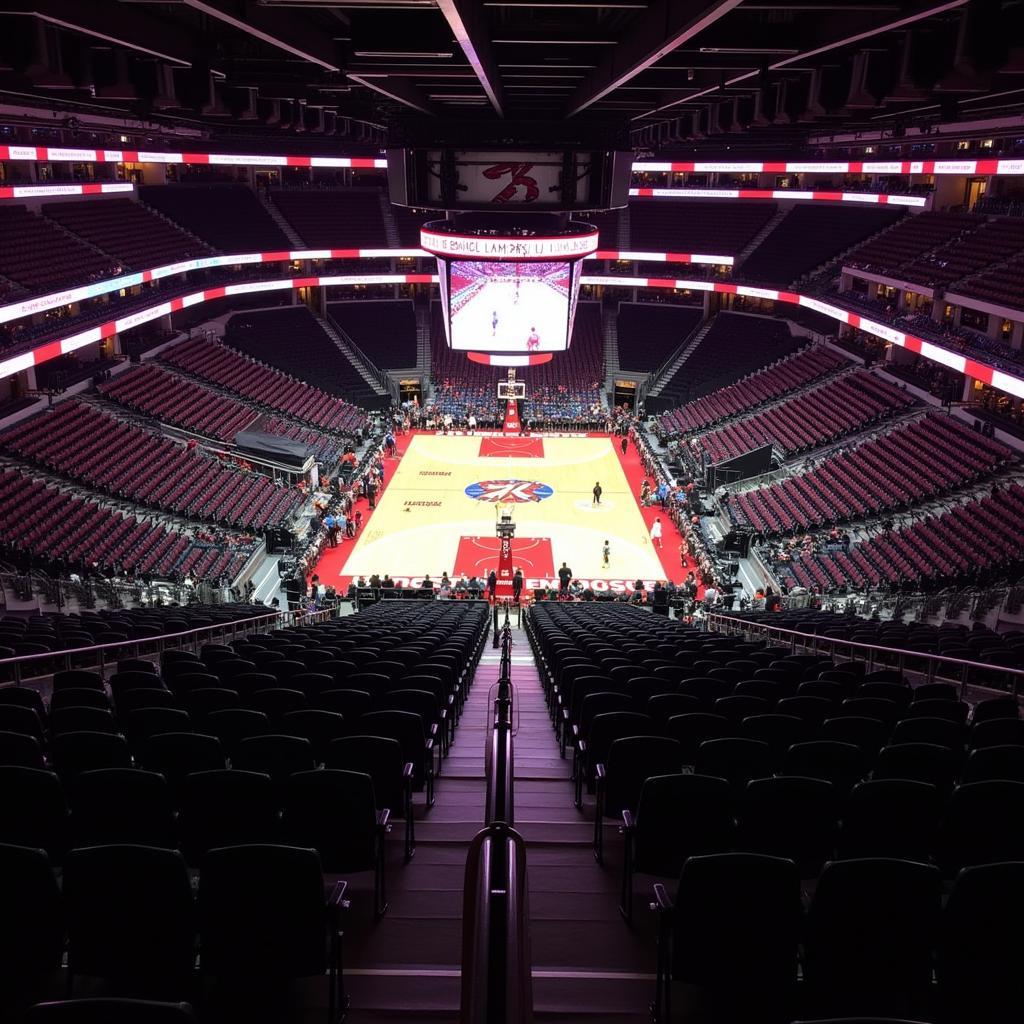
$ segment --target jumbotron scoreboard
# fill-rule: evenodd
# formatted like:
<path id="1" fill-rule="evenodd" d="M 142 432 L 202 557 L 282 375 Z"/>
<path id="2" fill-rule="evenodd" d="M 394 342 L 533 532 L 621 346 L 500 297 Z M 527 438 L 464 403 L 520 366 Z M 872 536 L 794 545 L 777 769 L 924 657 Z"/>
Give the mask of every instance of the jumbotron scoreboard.
<path id="1" fill-rule="evenodd" d="M 504 366 L 525 366 L 541 364 L 569 347 L 584 258 L 598 249 L 598 230 L 591 224 L 570 221 L 556 214 L 509 215 L 464 214 L 426 224 L 421 231 L 421 247 L 437 257 L 439 282 L 448 344 L 453 350 L 465 352 L 475 361 Z"/>
<path id="2" fill-rule="evenodd" d="M 598 228 L 573 216 L 627 205 L 632 153 L 582 144 L 565 147 L 463 147 L 441 144 L 388 149 L 389 194 L 393 203 L 440 212 L 438 218 L 423 225 L 420 246 L 436 257 L 447 340 L 450 348 L 477 362 L 514 367 L 537 365 L 568 349 L 571 340 L 583 260 L 598 249 Z"/>

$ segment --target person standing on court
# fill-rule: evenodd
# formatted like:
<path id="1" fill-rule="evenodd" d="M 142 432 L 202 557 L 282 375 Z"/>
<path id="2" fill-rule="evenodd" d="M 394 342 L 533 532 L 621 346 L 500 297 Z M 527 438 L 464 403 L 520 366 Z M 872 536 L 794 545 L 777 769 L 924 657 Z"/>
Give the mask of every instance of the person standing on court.
<path id="1" fill-rule="evenodd" d="M 375 509 L 377 493 L 377 483 L 375 479 L 375 475 L 371 472 L 368 476 L 366 481 L 365 492 L 368 499 L 370 510 Z"/>
<path id="2" fill-rule="evenodd" d="M 604 542 L 602 550 L 602 564 L 606 569 L 610 563 L 610 544 L 607 538 Z"/>
<path id="3" fill-rule="evenodd" d="M 493 602 L 496 594 L 497 576 L 496 571 L 492 569 L 487 578 L 487 590 L 489 600 Z"/>
<path id="4" fill-rule="evenodd" d="M 513 599 L 516 605 L 519 605 L 523 586 L 523 577 L 521 569 L 517 568 L 514 574 L 512 582 L 513 594 Z"/>
<path id="5" fill-rule="evenodd" d="M 563 596 L 567 594 L 569 585 L 573 577 L 573 573 L 565 561 L 558 571 L 559 585 L 559 595 Z"/>
<path id="6" fill-rule="evenodd" d="M 650 535 L 651 535 L 652 545 L 660 549 L 663 547 L 662 540 L 662 524 L 660 518 L 656 518 L 651 528 Z"/>
<path id="7" fill-rule="evenodd" d="M 621 450 L 623 456 L 627 453 L 628 445 L 628 435 L 623 434 L 621 438 Z"/>
<path id="8" fill-rule="evenodd" d="M 601 496 L 603 492 L 600 482 L 596 482 L 593 489 L 593 500 L 592 504 L 598 507 L 601 503 Z"/>

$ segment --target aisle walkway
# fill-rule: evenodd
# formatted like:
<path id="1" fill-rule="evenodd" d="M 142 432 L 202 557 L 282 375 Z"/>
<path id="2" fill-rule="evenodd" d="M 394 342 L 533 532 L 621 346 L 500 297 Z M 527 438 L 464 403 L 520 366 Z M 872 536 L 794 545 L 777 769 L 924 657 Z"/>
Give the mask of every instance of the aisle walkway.
<path id="1" fill-rule="evenodd" d="M 592 798 L 581 812 L 573 807 L 569 759 L 561 760 L 533 657 L 524 631 L 515 629 L 512 671 L 518 702 L 518 728 L 515 741 L 515 824 L 527 842 L 536 1019 L 554 1024 L 639 1024 L 647 1020 L 654 964 L 653 922 L 639 903 L 632 930 L 617 913 L 621 844 L 613 823 L 608 826 L 604 867 L 596 865 L 591 848 L 593 813 Z M 374 924 L 367 900 L 353 892 L 353 905 L 346 936 L 346 972 L 352 1003 L 349 1021 L 388 1024 L 418 1020 L 457 1021 L 459 1002 L 463 873 L 469 841 L 482 826 L 484 811 L 484 753 L 499 658 L 489 645 L 476 673 L 450 755 L 437 784 L 435 806 L 428 811 L 417 794 L 417 853 L 408 865 L 401 863 L 401 825 L 396 823 L 389 845 L 389 909 L 385 918 Z"/>
<path id="2" fill-rule="evenodd" d="M 417 851 L 408 865 L 402 862 L 402 823 L 396 823 L 389 844 L 389 910 L 383 919 L 374 923 L 368 900 L 353 898 L 352 915 L 346 937 L 346 976 L 352 1003 L 348 1021 L 381 1024 L 427 1020 L 455 1022 L 459 1011 L 463 880 L 469 841 L 484 824 L 484 752 L 490 706 L 489 691 L 498 674 L 498 658 L 489 643 L 470 688 L 449 757 L 445 759 L 435 787 L 435 805 L 427 810 L 422 794 L 415 794 Z"/>
<path id="3" fill-rule="evenodd" d="M 571 781 L 571 755 L 561 760 L 539 676 L 525 633 L 516 631 L 512 674 L 519 703 L 519 731 L 515 739 L 516 827 L 526 839 L 530 903 L 535 1015 L 539 1021 L 587 1024 L 640 1024 L 649 1020 L 647 1009 L 652 994 L 655 957 L 653 914 L 645 914 L 639 905 L 631 929 L 617 913 L 622 845 L 613 821 L 606 826 L 605 865 L 597 865 L 592 853 L 593 799 L 588 797 L 582 810 L 575 809 Z"/>

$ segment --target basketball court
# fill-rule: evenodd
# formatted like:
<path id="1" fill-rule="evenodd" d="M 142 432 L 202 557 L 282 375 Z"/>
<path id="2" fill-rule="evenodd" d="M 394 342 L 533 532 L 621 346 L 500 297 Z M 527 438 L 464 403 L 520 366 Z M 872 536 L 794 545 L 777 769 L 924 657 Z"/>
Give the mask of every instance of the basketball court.
<path id="1" fill-rule="evenodd" d="M 386 487 L 358 536 L 325 550 L 317 569 L 323 583 L 344 588 L 353 577 L 388 574 L 408 586 L 418 586 L 426 573 L 436 580 L 446 571 L 454 582 L 460 575 L 484 577 L 497 563 L 496 515 L 499 505 L 512 508 L 516 531 L 513 547 L 513 565 L 522 569 L 527 589 L 557 584 L 557 569 L 566 561 L 576 577 L 599 592 L 631 590 L 634 581 L 683 580 L 686 569 L 680 565 L 678 532 L 659 508 L 640 508 L 636 498 L 643 472 L 632 445 L 626 457 L 619 452 L 618 439 L 605 436 L 441 436 L 423 433 L 399 439 L 399 455 L 386 461 Z M 664 550 L 655 550 L 649 537 L 650 525 L 660 514 L 664 527 Z M 602 565 L 602 547 L 607 538 L 611 548 L 610 565 Z M 599 480 L 602 488 L 601 505 L 595 506 L 591 492 Z M 368 515 L 365 498 L 358 506 Z"/>

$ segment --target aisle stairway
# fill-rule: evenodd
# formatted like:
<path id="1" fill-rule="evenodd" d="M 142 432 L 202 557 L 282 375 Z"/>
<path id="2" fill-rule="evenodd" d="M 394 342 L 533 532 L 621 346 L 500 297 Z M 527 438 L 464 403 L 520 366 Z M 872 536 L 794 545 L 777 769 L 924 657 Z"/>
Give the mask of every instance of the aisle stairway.
<path id="1" fill-rule="evenodd" d="M 538 671 L 524 632 L 517 632 L 512 674 L 519 703 L 519 730 L 515 740 L 515 791 L 516 827 L 526 839 L 530 903 L 535 1019 L 547 1022 L 589 1024 L 638 1024 L 649 1021 L 648 1006 L 654 989 L 655 937 L 653 914 L 635 913 L 633 927 L 627 925 L 618 913 L 622 841 L 613 822 L 606 822 L 604 866 L 597 864 L 592 853 L 594 798 L 586 797 L 582 811 L 574 808 L 571 776 L 571 755 L 561 760 Z"/>
<path id="2" fill-rule="evenodd" d="M 536 1021 L 556 1024 L 638 1024 L 649 1019 L 647 1009 L 653 989 L 654 915 L 637 912 L 631 929 L 617 911 L 622 846 L 613 822 L 607 825 L 604 867 L 597 865 L 592 854 L 593 800 L 578 812 L 572 803 L 571 760 L 560 758 L 537 669 L 524 631 L 516 629 L 511 671 L 518 703 L 518 730 L 514 740 L 516 827 L 526 840 Z M 410 864 L 402 864 L 400 824 L 395 827 L 390 843 L 388 886 L 390 905 L 387 915 L 375 924 L 365 900 L 353 903 L 346 935 L 346 979 L 352 1002 L 348 1023 L 396 1024 L 416 1020 L 457 1021 L 459 1008 L 463 877 L 469 841 L 481 827 L 484 814 L 484 754 L 500 656 L 489 644 L 475 675 L 451 752 L 437 783 L 435 807 L 426 810 L 417 794 L 416 853 Z"/>
<path id="3" fill-rule="evenodd" d="M 382 376 L 380 371 L 367 365 L 367 360 L 342 333 L 332 319 L 315 315 L 316 321 L 366 383 L 379 398 L 387 395 L 387 391 L 381 382 Z"/>
<path id="4" fill-rule="evenodd" d="M 257 190 L 257 197 L 260 203 L 288 239 L 295 250 L 302 250 L 310 248 L 280 211 L 275 203 L 271 201 L 267 194 Z"/>
<path id="5" fill-rule="evenodd" d="M 415 308 L 417 339 L 417 349 L 416 370 L 425 377 L 430 377 L 431 367 L 431 312 L 429 304 L 417 304 Z"/>
<path id="6" fill-rule="evenodd" d="M 664 365 L 652 375 L 652 383 L 647 393 L 655 397 L 660 396 L 669 383 L 673 381 L 683 364 L 701 343 L 714 324 L 715 317 L 712 316 L 702 322 L 688 338 L 684 339 L 674 356 L 670 356 Z"/>
<path id="7" fill-rule="evenodd" d="M 617 308 L 602 310 L 602 317 L 604 352 L 604 375 L 606 387 L 612 388 L 615 376 L 620 372 L 620 361 L 617 328 Z"/>

